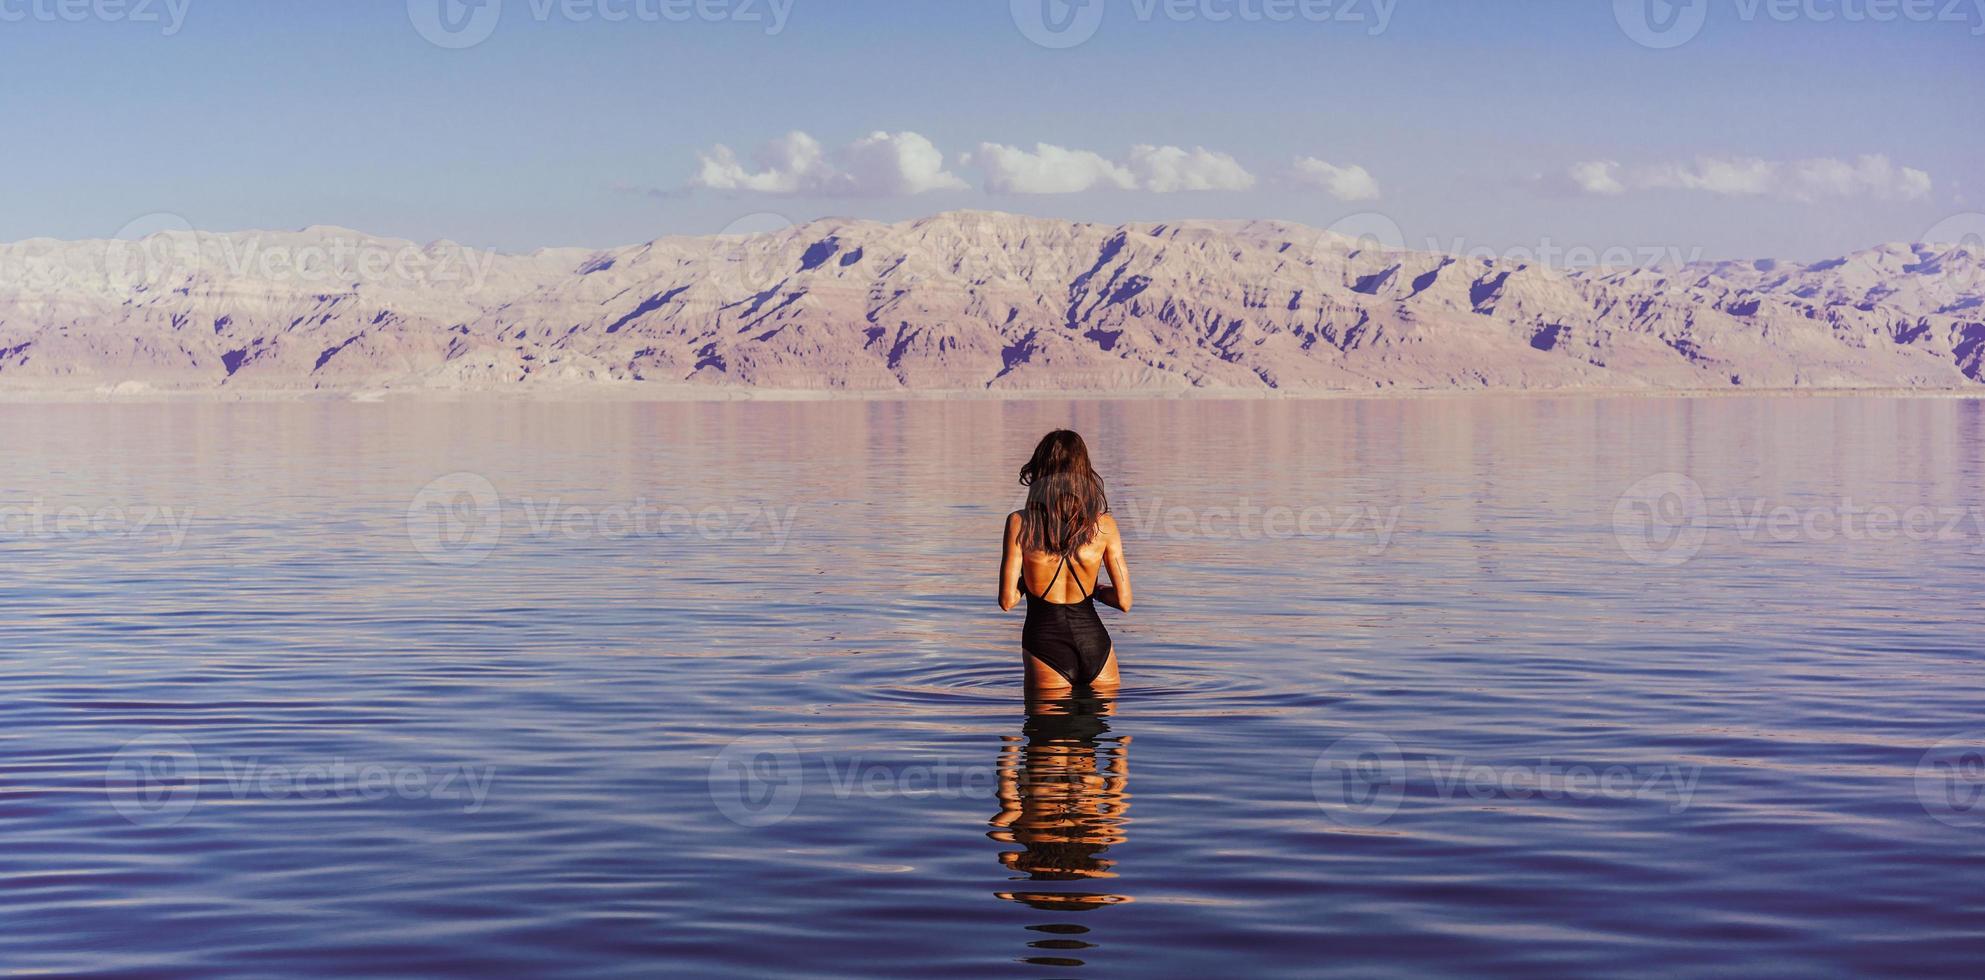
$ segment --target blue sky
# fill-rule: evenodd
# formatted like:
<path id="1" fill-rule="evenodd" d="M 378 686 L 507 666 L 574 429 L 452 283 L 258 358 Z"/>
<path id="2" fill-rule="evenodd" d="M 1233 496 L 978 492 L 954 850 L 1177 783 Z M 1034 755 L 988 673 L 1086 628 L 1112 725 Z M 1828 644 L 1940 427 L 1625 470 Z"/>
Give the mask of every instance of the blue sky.
<path id="1" fill-rule="evenodd" d="M 0 124 L 10 136 L 0 167 L 0 239 L 107 237 L 141 216 L 165 211 L 212 230 L 334 224 L 422 240 L 444 237 L 481 246 L 612 245 L 746 224 L 842 215 L 897 219 L 968 206 L 1089 220 L 1269 217 L 1323 226 L 1384 216 L 1411 245 L 1490 249 L 1657 249 L 1700 257 L 1820 257 L 1889 240 L 1913 240 L 1952 214 L 1985 210 L 1985 0 L 1693 0 L 1674 9 L 1689 40 L 1671 48 L 1638 44 L 1612 0 L 1488 1 L 1372 0 L 1088 0 L 1101 17 L 1054 0 L 700 0 L 708 20 L 668 0 L 481 0 L 496 7 L 456 10 L 479 43 L 455 49 L 434 44 L 416 26 L 438 0 L 0 0 Z M 1073 32 L 1038 45 L 1026 32 L 1041 10 L 1073 16 Z M 820 156 L 758 157 L 761 145 L 805 132 Z"/>

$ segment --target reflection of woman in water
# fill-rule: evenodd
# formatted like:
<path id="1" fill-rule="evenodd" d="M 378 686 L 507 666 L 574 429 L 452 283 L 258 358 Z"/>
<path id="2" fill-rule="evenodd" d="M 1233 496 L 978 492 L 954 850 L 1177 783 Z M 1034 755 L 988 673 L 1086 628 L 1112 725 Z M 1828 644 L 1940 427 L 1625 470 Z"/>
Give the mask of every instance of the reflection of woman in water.
<path id="1" fill-rule="evenodd" d="M 1114 862 L 1105 856 L 1109 846 L 1124 842 L 1127 807 L 1127 749 L 1131 737 L 1110 738 L 1104 717 L 1112 712 L 1111 702 L 1096 698 L 1067 698 L 1031 703 L 1023 737 L 1005 737 L 998 762 L 1000 812 L 993 817 L 990 838 L 1017 848 L 1002 851 L 998 860 L 1019 879 L 1032 883 L 1077 882 L 1087 885 L 1116 877 Z M 1024 891 L 996 891 L 997 897 L 1043 911 L 1080 912 L 1132 901 L 1128 896 L 1093 890 L 1040 890 L 1037 883 Z M 1090 930 L 1073 922 L 1029 925 L 1028 929 L 1055 937 L 1030 942 L 1034 949 L 1062 953 L 1029 959 L 1039 966 L 1082 966 L 1065 954 L 1095 945 L 1076 937 Z"/>
<path id="2" fill-rule="evenodd" d="M 1132 606 L 1132 592 L 1119 529 L 1108 513 L 1103 481 L 1092 468 L 1084 441 L 1073 431 L 1057 430 L 1043 437 L 1019 477 L 1029 491 L 1024 509 L 1010 514 L 1006 523 L 998 589 L 1000 608 L 1010 610 L 1025 595 L 1028 604 L 1022 643 L 1029 696 L 1060 696 L 1080 687 L 1111 694 L 1119 685 L 1118 665 L 1111 640 L 1095 609 L 1096 599 L 1127 613 Z M 1107 569 L 1110 585 L 1099 581 Z"/>

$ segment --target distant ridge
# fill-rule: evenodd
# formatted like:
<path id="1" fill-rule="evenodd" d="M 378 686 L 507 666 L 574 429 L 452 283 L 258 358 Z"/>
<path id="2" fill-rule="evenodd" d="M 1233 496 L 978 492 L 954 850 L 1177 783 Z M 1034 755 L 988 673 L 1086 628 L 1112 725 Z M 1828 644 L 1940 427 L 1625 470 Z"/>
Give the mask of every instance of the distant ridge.
<path id="1" fill-rule="evenodd" d="M 563 249 L 508 255 L 393 240 L 322 226 L 297 232 L 165 233 L 137 242 L 27 242 L 0 247 L 0 392 L 444 393 L 485 391 L 654 393 L 666 397 L 756 389 L 866 393 L 922 392 L 1301 393 L 1497 389 L 1979 389 L 1985 374 L 1985 256 L 1960 246 L 1888 245 L 1809 265 L 1773 261 L 1700 263 L 1677 270 L 1580 270 L 1396 249 L 1279 222 L 1192 222 L 1107 226 L 984 212 L 953 212 L 899 224 L 829 219 L 753 237 L 670 238 L 614 250 Z"/>

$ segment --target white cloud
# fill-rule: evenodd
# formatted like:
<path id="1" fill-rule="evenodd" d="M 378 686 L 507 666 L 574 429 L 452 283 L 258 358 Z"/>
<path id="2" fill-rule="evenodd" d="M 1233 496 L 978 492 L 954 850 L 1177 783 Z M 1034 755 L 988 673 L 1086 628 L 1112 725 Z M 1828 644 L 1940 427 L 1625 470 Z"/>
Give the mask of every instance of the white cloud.
<path id="1" fill-rule="evenodd" d="M 1881 199 L 1921 200 L 1930 196 L 1932 179 L 1922 170 L 1896 166 L 1884 155 L 1862 155 L 1851 162 L 1829 158 L 1788 161 L 1771 161 L 1754 157 L 1701 157 L 1686 163 L 1664 163 L 1624 169 L 1615 161 L 1587 161 L 1573 165 L 1566 174 L 1572 185 L 1585 193 L 1615 196 L 1629 190 L 1671 189 L 1740 197 L 1773 197 L 1804 202 L 1862 197 Z"/>
<path id="2" fill-rule="evenodd" d="M 815 138 L 797 130 L 762 147 L 752 160 L 755 170 L 741 162 L 730 148 L 721 144 L 700 155 L 699 172 L 689 181 L 693 188 L 773 194 L 815 194 L 825 196 L 889 196 L 912 195 L 939 190 L 963 190 L 970 185 L 945 169 L 943 155 L 927 138 L 913 132 L 891 133 L 877 131 L 829 155 Z"/>
<path id="3" fill-rule="evenodd" d="M 1569 178 L 1578 189 L 1591 194 L 1611 196 L 1624 193 L 1625 188 L 1619 179 L 1620 164 L 1616 161 L 1589 161 L 1575 164 L 1569 169 Z"/>
<path id="4" fill-rule="evenodd" d="M 764 145 L 747 163 L 722 144 L 700 154 L 698 171 L 689 182 L 690 188 L 783 195 L 808 194 L 827 196 L 908 196 L 934 191 L 967 189 L 970 185 L 945 168 L 945 155 L 925 137 L 912 132 L 877 132 L 831 152 L 807 133 L 796 131 Z M 1120 162 L 1091 151 L 1038 143 L 1031 149 L 984 142 L 959 162 L 983 170 L 986 191 L 1005 194 L 1066 194 L 1098 189 L 1137 190 L 1155 193 L 1194 191 L 1243 190 L 1253 187 L 1257 179 L 1231 155 L 1197 147 L 1138 145 Z M 1376 186 L 1362 169 L 1353 167 L 1340 174 L 1339 182 L 1354 191 L 1376 193 Z"/>
<path id="5" fill-rule="evenodd" d="M 1000 144 L 984 143 L 965 161 L 985 172 L 985 188 L 992 193 L 1041 194 L 1075 193 L 1100 188 L 1168 193 L 1187 191 L 1244 190 L 1254 186 L 1255 178 L 1230 155 L 1196 147 L 1190 150 L 1175 146 L 1137 145 L 1124 162 L 1113 161 L 1093 151 L 1071 149 L 1050 144 L 1037 144 L 1032 151 Z"/>
<path id="6" fill-rule="evenodd" d="M 1255 178 L 1231 156 L 1197 147 L 1190 151 L 1174 146 L 1133 146 L 1128 166 L 1143 189 L 1156 193 L 1168 193 L 1180 191 L 1245 190 L 1254 186 Z"/>
<path id="7" fill-rule="evenodd" d="M 728 146 L 720 144 L 707 153 L 699 154 L 699 172 L 691 181 L 692 186 L 718 190 L 737 190 L 779 194 L 797 193 L 807 183 L 822 179 L 829 170 L 819 142 L 803 132 L 796 131 L 763 146 L 754 159 L 762 169 L 753 173 L 743 165 Z"/>
<path id="8" fill-rule="evenodd" d="M 1081 192 L 1100 186 L 1134 190 L 1138 181 L 1129 170 L 1093 152 L 1039 143 L 1032 152 L 1002 144 L 982 143 L 976 152 L 967 158 L 966 165 L 976 165 L 984 172 L 986 191 L 1002 194 L 1056 194 Z"/>
<path id="9" fill-rule="evenodd" d="M 846 170 L 844 178 L 851 183 L 853 194 L 873 193 L 911 195 L 940 190 L 961 190 L 969 188 L 968 182 L 945 170 L 944 155 L 926 137 L 910 132 L 891 134 L 879 131 L 850 145 L 843 153 Z"/>
<path id="10" fill-rule="evenodd" d="M 1897 198 L 1905 200 L 1928 199 L 1932 189 L 1931 176 L 1923 170 L 1894 166 L 1885 155 L 1867 155 L 1858 158 L 1853 165 L 1829 159 L 1803 161 L 1792 165 L 1793 183 L 1800 192 L 1813 198 L 1854 196 L 1865 194 L 1880 198 Z"/>
<path id="11" fill-rule="evenodd" d="M 1724 196 L 1760 196 L 1772 193 L 1780 185 L 1779 166 L 1758 158 L 1712 158 L 1706 157 L 1687 164 L 1662 164 L 1638 170 L 1632 178 L 1639 187 L 1701 191 Z"/>
<path id="12" fill-rule="evenodd" d="M 1364 167 L 1358 165 L 1338 166 L 1314 157 L 1300 157 L 1295 162 L 1290 176 L 1295 182 L 1323 189 L 1341 201 L 1358 201 L 1376 199 L 1381 195 L 1378 183 Z"/>

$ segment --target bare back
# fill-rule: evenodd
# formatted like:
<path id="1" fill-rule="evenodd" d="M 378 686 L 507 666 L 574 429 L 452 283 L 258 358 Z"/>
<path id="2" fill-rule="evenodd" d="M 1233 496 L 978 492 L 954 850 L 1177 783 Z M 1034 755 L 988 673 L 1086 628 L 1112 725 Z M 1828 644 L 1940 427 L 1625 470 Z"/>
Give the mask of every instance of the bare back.
<path id="1" fill-rule="evenodd" d="M 1095 535 L 1066 561 L 1052 552 L 1024 550 L 1019 544 L 1020 513 L 1010 514 L 1001 569 L 1001 608 L 1012 608 L 1026 592 L 1052 603 L 1076 603 L 1092 595 L 1104 603 L 1122 609 L 1127 605 L 1129 576 L 1118 525 L 1108 514 L 1100 515 Z M 1105 571 L 1109 584 L 1103 584 Z"/>
<path id="2" fill-rule="evenodd" d="M 1092 592 L 1101 572 L 1107 548 L 1099 529 L 1099 535 L 1088 544 L 1080 547 L 1065 563 L 1061 556 L 1045 552 L 1022 551 L 1022 573 L 1025 590 L 1047 601 L 1059 603 L 1079 602 Z"/>

